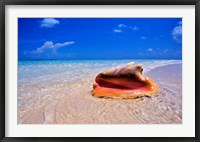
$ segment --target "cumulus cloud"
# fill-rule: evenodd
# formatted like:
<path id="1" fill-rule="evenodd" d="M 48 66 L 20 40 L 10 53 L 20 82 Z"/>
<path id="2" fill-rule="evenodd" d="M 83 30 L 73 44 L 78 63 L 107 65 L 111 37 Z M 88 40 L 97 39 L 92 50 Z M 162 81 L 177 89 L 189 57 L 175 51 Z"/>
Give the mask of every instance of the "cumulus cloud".
<path id="1" fill-rule="evenodd" d="M 180 42 L 182 42 L 182 21 L 179 21 L 177 26 L 174 27 L 172 31 L 172 37 L 175 41 Z"/>
<path id="2" fill-rule="evenodd" d="M 131 26 L 123 24 L 118 24 L 116 28 L 116 29 L 113 30 L 113 31 L 118 33 L 122 32 L 126 30 L 131 30 L 135 31 L 139 30 L 139 27 L 135 26 Z"/>
<path id="3" fill-rule="evenodd" d="M 53 18 L 46 18 L 42 20 L 41 23 L 40 27 L 45 28 L 51 28 L 55 26 L 56 25 L 60 24 L 61 23 L 57 20 Z"/>
<path id="4" fill-rule="evenodd" d="M 124 24 L 119 24 L 118 26 L 119 28 L 123 28 L 128 27 Z"/>
<path id="5" fill-rule="evenodd" d="M 120 29 L 114 29 L 113 31 L 117 33 L 124 32 Z"/>
<path id="6" fill-rule="evenodd" d="M 141 37 L 140 38 L 140 39 L 145 40 L 147 38 L 143 36 Z"/>
<path id="7" fill-rule="evenodd" d="M 182 21 L 180 21 L 177 23 L 182 25 Z"/>
<path id="8" fill-rule="evenodd" d="M 56 52 L 57 49 L 61 47 L 67 46 L 76 43 L 73 41 L 61 43 L 56 43 L 55 45 L 52 41 L 48 41 L 46 42 L 42 45 L 42 46 L 38 48 L 34 51 L 33 52 L 33 53 L 37 53 L 52 52 Z"/>
<path id="9" fill-rule="evenodd" d="M 148 50 L 146 51 L 152 52 L 154 50 L 152 48 L 148 48 Z"/>

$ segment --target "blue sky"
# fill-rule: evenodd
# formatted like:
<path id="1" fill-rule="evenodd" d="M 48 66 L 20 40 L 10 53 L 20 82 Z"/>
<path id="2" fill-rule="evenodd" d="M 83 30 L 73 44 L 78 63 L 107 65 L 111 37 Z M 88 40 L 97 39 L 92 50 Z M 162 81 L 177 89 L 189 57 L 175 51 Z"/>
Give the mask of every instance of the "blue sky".
<path id="1" fill-rule="evenodd" d="M 26 59 L 182 59 L 182 18 L 18 18 L 18 56 L 19 60 Z"/>

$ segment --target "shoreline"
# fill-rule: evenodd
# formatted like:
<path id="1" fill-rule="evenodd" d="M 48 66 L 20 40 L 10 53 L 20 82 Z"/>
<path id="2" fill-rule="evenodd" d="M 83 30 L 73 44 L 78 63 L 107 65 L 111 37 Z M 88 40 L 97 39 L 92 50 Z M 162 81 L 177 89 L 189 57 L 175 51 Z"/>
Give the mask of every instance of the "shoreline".
<path id="1" fill-rule="evenodd" d="M 166 80 L 169 81 L 169 80 L 173 82 L 175 81 L 176 83 L 182 83 L 182 64 L 168 64 L 170 65 L 166 65 L 158 67 L 147 72 L 146 75 L 152 78 L 156 78 L 156 79 L 160 76 Z M 178 80 L 173 80 L 172 78 L 174 77 L 175 79 L 175 75 L 176 76 L 178 75 L 179 79 L 181 79 L 181 82 L 176 82 Z M 181 71 L 181 74 L 177 74 L 176 73 L 176 72 L 180 71 L 179 72 Z M 164 73 L 167 72 L 167 74 Z M 168 75 L 170 76 L 167 76 Z"/>
<path id="2" fill-rule="evenodd" d="M 86 78 L 70 84 L 69 83 L 59 84 L 53 84 L 50 88 L 46 90 L 45 98 L 41 98 L 43 105 L 39 104 L 42 106 L 37 109 L 30 107 L 33 110 L 22 110 L 18 109 L 18 124 L 181 124 L 182 120 L 182 84 L 180 84 L 182 81 L 182 64 L 169 64 L 171 65 L 160 66 L 144 74 L 154 80 L 158 83 L 160 90 L 159 94 L 155 96 L 150 97 L 143 97 L 135 99 L 111 99 L 97 98 L 92 96 L 90 92 L 92 88 L 91 83 L 92 85 L 93 78 Z M 26 100 L 31 99 L 31 96 Z M 177 84 L 179 86 L 173 86 Z M 54 93 L 51 91 L 52 89 Z"/>

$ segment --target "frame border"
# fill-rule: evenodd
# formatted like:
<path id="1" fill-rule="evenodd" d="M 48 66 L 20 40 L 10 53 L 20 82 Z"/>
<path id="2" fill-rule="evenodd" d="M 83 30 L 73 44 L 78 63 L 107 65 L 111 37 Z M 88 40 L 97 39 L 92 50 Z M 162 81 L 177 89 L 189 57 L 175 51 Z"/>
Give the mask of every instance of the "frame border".
<path id="1" fill-rule="evenodd" d="M 200 50 L 199 51 L 200 45 L 200 0 L 55 0 L 0 0 L 0 45 L 1 46 L 0 51 L 0 68 L 1 66 L 0 75 L 0 89 L 1 93 L 0 98 L 0 140 L 3 142 L 22 142 L 20 141 L 30 142 L 34 141 L 41 142 L 45 142 L 49 141 L 53 142 L 64 141 L 74 141 L 72 142 L 81 141 L 86 141 L 90 142 L 91 141 L 107 142 L 116 141 L 114 142 L 124 141 L 128 142 L 131 141 L 144 142 L 146 141 L 151 142 L 158 141 L 167 142 L 171 141 L 176 142 L 199 142 L 199 124 L 200 114 L 199 110 L 200 106 L 199 87 L 199 66 L 198 64 L 200 60 L 199 54 Z M 145 138 L 139 137 L 118 137 L 120 138 L 112 137 L 105 137 L 107 138 L 99 137 L 75 137 L 77 138 L 69 137 L 5 137 L 5 86 L 6 82 L 5 77 L 5 23 L 5 9 L 6 5 L 195 5 L 195 73 L 195 127 L 195 137 L 143 137 Z"/>

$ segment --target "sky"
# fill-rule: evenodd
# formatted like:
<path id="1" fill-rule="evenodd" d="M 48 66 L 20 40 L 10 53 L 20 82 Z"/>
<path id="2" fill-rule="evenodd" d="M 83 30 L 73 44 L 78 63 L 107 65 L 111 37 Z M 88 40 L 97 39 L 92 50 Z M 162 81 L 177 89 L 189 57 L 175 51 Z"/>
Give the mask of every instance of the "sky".
<path id="1" fill-rule="evenodd" d="M 18 60 L 44 59 L 182 59 L 182 18 L 18 18 Z"/>

